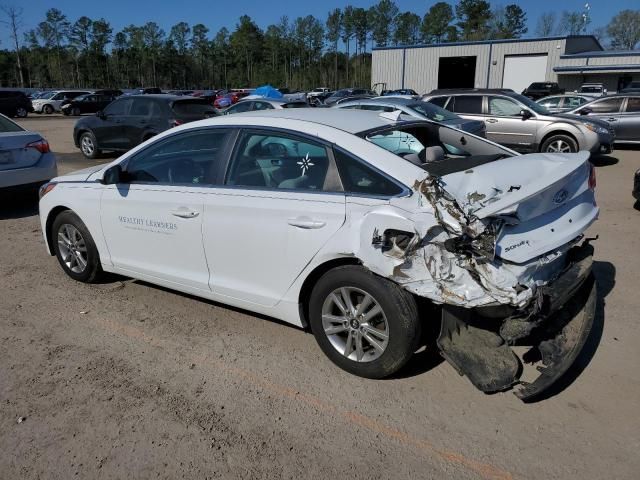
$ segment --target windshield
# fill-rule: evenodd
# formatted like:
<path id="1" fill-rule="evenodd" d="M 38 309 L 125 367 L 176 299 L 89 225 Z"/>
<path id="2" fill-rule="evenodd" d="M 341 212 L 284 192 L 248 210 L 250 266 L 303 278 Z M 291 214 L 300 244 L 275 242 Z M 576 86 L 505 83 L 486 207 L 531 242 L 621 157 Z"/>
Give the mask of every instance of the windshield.
<path id="1" fill-rule="evenodd" d="M 583 93 L 601 93 L 602 91 L 602 87 L 594 86 L 584 86 L 580 88 L 580 92 Z"/>
<path id="2" fill-rule="evenodd" d="M 83 94 L 78 96 L 73 99 L 75 101 L 83 101 L 87 99 L 90 95 L 91 94 Z"/>
<path id="3" fill-rule="evenodd" d="M 483 139 L 470 134 L 465 134 L 461 136 L 460 131 L 443 125 L 424 122 L 412 122 L 401 125 L 392 126 L 370 132 L 363 132 L 359 135 L 378 146 L 428 171 L 448 169 L 447 164 L 453 160 L 455 164 L 461 159 L 481 160 L 487 162 L 515 155 L 512 151 Z"/>
<path id="4" fill-rule="evenodd" d="M 49 99 L 53 97 L 56 93 L 57 92 L 47 92 L 37 97 L 40 99 Z"/>
<path id="5" fill-rule="evenodd" d="M 538 114 L 543 115 L 553 115 L 545 107 L 537 103 L 525 96 L 520 94 L 513 94 L 509 96 L 517 100 L 531 110 Z"/>
<path id="6" fill-rule="evenodd" d="M 425 102 L 414 103 L 407 107 L 414 110 L 423 115 L 427 118 L 434 121 L 442 122 L 452 120 L 461 120 L 458 116 L 436 105 Z"/>

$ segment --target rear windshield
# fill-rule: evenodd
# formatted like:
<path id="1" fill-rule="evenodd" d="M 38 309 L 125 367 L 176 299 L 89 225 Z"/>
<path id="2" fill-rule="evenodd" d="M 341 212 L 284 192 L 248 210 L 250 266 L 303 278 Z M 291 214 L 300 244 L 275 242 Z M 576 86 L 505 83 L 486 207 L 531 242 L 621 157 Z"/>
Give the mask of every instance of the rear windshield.
<path id="1" fill-rule="evenodd" d="M 602 91 L 602 87 L 596 86 L 582 86 L 580 90 L 581 93 L 601 93 Z"/>
<path id="2" fill-rule="evenodd" d="M 12 121 L 1 115 L 0 116 L 0 133 L 9 132 L 17 132 L 24 131 L 24 129 Z"/>
<path id="3" fill-rule="evenodd" d="M 291 103 L 286 103 L 281 106 L 284 108 L 304 108 L 308 106 L 306 102 L 289 102 Z"/>
<path id="4" fill-rule="evenodd" d="M 175 114 L 179 116 L 199 116 L 203 118 L 209 116 L 215 115 L 215 111 L 209 103 L 203 100 L 180 100 L 173 103 L 172 109 Z"/>
<path id="5" fill-rule="evenodd" d="M 451 120 L 456 120 L 460 118 L 457 115 L 453 114 L 447 110 L 436 105 L 424 102 L 420 102 L 411 105 L 408 107 L 425 116 L 429 119 L 435 121 L 441 122 Z"/>

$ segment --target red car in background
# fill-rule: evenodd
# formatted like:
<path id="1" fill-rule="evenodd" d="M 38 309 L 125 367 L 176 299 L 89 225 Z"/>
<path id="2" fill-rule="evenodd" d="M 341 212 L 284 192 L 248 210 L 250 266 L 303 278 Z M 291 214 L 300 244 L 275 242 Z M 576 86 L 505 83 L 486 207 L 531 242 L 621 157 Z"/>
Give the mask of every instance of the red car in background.
<path id="1" fill-rule="evenodd" d="M 235 89 L 231 90 L 223 90 L 218 93 L 215 100 L 213 104 L 215 108 L 226 108 L 238 102 L 240 99 L 250 95 L 251 91 L 250 89 Z"/>

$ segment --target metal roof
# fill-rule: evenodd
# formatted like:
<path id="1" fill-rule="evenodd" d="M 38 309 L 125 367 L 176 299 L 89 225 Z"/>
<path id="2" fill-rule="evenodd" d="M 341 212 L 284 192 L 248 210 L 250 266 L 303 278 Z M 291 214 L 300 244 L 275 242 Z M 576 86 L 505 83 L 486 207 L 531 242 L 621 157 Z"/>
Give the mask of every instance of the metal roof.
<path id="1" fill-rule="evenodd" d="M 640 56 L 640 50 L 603 50 L 601 51 L 590 51 L 572 54 L 564 54 L 560 56 L 561 59 L 574 58 L 580 58 L 603 57 L 613 57 L 636 56 Z"/>
<path id="2" fill-rule="evenodd" d="M 599 41 L 592 35 L 575 35 L 571 36 L 555 36 L 532 38 L 504 39 L 454 42 L 445 43 L 427 44 L 401 45 L 396 46 L 376 47 L 372 51 L 381 50 L 406 49 L 413 48 L 427 48 L 446 47 L 457 46 L 484 45 L 510 43 L 523 43 L 530 42 L 551 41 L 584 38 L 588 38 L 594 40 L 598 46 L 600 45 Z"/>
<path id="3" fill-rule="evenodd" d="M 575 73 L 586 72 L 601 71 L 605 72 L 612 71 L 640 71 L 640 64 L 625 64 L 621 65 L 589 65 L 567 66 L 562 66 L 554 67 L 553 71 L 557 73 Z"/>

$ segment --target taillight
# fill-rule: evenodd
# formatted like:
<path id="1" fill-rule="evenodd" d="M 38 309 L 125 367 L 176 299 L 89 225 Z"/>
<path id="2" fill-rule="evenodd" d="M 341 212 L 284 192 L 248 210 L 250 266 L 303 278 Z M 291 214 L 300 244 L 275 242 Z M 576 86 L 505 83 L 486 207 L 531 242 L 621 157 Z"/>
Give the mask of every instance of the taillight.
<path id="1" fill-rule="evenodd" d="M 595 190 L 596 186 L 596 172 L 595 168 L 592 164 L 591 167 L 589 178 L 588 185 L 591 190 Z"/>
<path id="2" fill-rule="evenodd" d="M 39 199 L 41 199 L 48 193 L 52 190 L 54 189 L 57 184 L 52 182 L 48 182 L 50 183 L 46 183 L 40 187 L 39 192 Z"/>
<path id="3" fill-rule="evenodd" d="M 42 154 L 48 153 L 50 152 L 50 148 L 49 144 L 46 140 L 42 139 L 37 141 L 33 142 L 30 143 L 25 146 L 25 148 L 33 148 L 37 150 Z"/>
<path id="4" fill-rule="evenodd" d="M 170 126 L 172 127 L 176 127 L 184 123 L 180 120 L 174 119 L 170 121 Z"/>

